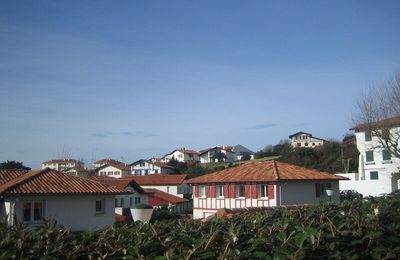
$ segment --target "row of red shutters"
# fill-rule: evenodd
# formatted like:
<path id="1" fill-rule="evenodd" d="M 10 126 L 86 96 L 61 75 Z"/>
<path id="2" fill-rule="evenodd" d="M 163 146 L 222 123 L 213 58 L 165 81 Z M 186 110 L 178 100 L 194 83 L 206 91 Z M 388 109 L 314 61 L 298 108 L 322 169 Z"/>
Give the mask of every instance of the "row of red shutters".
<path id="1" fill-rule="evenodd" d="M 255 185 L 243 185 L 244 187 L 244 197 L 247 198 L 254 198 L 252 199 L 258 198 L 258 185 L 253 184 Z M 223 193 L 225 198 L 236 198 L 236 189 L 238 185 L 223 185 Z M 216 196 L 216 190 L 217 186 L 216 185 L 212 185 L 210 186 L 205 186 L 205 196 L 209 198 L 215 198 Z M 274 199 L 274 185 L 267 185 L 268 198 L 270 199 Z M 193 186 L 194 190 L 195 197 L 199 197 L 200 193 L 200 186 L 195 185 L 197 186 Z"/>

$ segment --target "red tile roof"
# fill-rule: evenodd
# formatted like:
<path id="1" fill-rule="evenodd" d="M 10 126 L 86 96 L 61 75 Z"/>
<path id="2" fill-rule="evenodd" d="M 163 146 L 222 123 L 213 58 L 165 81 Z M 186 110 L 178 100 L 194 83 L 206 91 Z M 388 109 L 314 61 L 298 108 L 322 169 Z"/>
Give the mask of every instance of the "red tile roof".
<path id="1" fill-rule="evenodd" d="M 120 163 L 110 162 L 96 169 L 99 170 L 100 170 L 109 166 L 111 166 L 123 171 L 131 171 L 131 166 L 127 164 L 123 163 Z"/>
<path id="2" fill-rule="evenodd" d="M 129 165 L 133 166 L 139 163 L 143 162 L 147 162 L 147 163 L 155 165 L 159 167 L 166 168 L 171 168 L 171 169 L 175 168 L 167 164 L 163 163 L 159 161 L 155 161 L 142 159 L 137 161 Z"/>
<path id="3" fill-rule="evenodd" d="M 0 170 L 0 194 L 9 195 L 47 195 L 70 194 L 125 194 L 127 192 L 120 188 L 108 186 L 97 181 L 70 175 L 69 174 L 49 169 L 43 170 L 35 170 L 19 172 L 12 170 Z"/>
<path id="4" fill-rule="evenodd" d="M 400 115 L 386 119 L 367 123 L 359 124 L 349 130 L 351 130 L 360 131 L 372 128 L 379 129 L 379 128 L 388 127 L 399 125 L 400 125 Z"/>
<path id="5" fill-rule="evenodd" d="M 133 179 L 121 178 L 115 178 L 104 176 L 98 177 L 100 176 L 97 176 L 93 175 L 87 178 L 92 179 L 100 182 L 106 185 L 110 186 L 114 186 L 126 190 L 127 187 L 132 186 L 138 193 L 145 194 L 145 192 Z"/>
<path id="6" fill-rule="evenodd" d="M 347 178 L 328 173 L 301 167 L 281 162 L 270 160 L 271 161 L 266 161 L 243 164 L 238 166 L 229 168 L 213 173 L 194 178 L 187 181 L 189 184 L 212 183 L 241 182 L 262 182 L 271 181 L 273 182 L 281 180 L 285 181 L 298 180 L 346 180 Z"/>
<path id="7" fill-rule="evenodd" d="M 120 178 L 123 179 L 131 179 L 135 180 L 135 182 L 142 186 L 157 185 L 179 185 L 183 183 L 186 177 L 186 175 L 174 175 L 154 174 L 149 174 L 151 175 L 143 176 L 131 176 Z"/>
<path id="8" fill-rule="evenodd" d="M 179 197 L 163 191 L 158 190 L 158 189 L 153 188 L 151 189 L 144 189 L 148 195 L 149 197 L 148 202 L 149 200 L 149 205 L 153 206 L 157 206 L 168 205 L 169 203 L 174 204 L 178 204 L 183 203 L 188 201 L 187 199 Z"/>

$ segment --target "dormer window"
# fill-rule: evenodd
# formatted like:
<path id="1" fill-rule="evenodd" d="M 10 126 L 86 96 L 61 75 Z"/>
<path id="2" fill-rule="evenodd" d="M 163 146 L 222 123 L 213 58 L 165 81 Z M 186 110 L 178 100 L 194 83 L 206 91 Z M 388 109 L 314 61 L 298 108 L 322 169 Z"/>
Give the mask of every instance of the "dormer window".
<path id="1" fill-rule="evenodd" d="M 370 130 L 366 130 L 368 131 L 365 131 L 365 141 L 371 141 L 372 139 L 372 134 Z"/>

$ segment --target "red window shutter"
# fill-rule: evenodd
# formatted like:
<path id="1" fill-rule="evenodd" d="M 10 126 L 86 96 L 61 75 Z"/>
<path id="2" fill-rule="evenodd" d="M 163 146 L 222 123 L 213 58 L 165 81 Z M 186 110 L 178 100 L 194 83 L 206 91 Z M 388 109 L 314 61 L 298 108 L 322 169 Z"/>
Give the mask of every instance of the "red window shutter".
<path id="1" fill-rule="evenodd" d="M 210 186 L 207 185 L 205 188 L 205 193 L 206 197 L 210 197 Z"/>
<path id="2" fill-rule="evenodd" d="M 228 185 L 224 185 L 223 190 L 224 188 L 224 197 L 226 198 L 230 198 L 229 189 Z"/>
<path id="3" fill-rule="evenodd" d="M 252 191 L 251 189 L 251 194 L 252 198 L 258 198 L 258 194 L 257 185 L 255 184 L 254 183 L 251 187 Z"/>
<path id="4" fill-rule="evenodd" d="M 228 187 L 230 188 L 229 190 L 230 196 L 231 198 L 235 198 L 236 196 L 236 185 L 232 184 Z"/>
<path id="5" fill-rule="evenodd" d="M 214 185 L 210 186 L 210 196 L 211 198 L 215 198 L 216 196 L 216 187 L 217 186 Z"/>
<path id="6" fill-rule="evenodd" d="M 274 185 L 268 185 L 268 197 L 269 199 L 273 199 L 275 198 L 274 194 L 275 196 L 274 191 Z"/>
<path id="7" fill-rule="evenodd" d="M 251 189 L 251 185 L 245 185 L 245 197 L 246 199 L 251 198 L 250 193 Z"/>
<path id="8" fill-rule="evenodd" d="M 194 191 L 195 197 L 199 197 L 199 186 L 195 185 L 197 186 L 192 187 L 194 188 Z"/>

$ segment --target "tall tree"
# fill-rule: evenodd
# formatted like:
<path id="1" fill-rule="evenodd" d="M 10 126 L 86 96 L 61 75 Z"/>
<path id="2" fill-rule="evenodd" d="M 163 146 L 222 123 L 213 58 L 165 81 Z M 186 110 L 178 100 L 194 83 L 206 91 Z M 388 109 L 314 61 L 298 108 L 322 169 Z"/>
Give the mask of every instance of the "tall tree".
<path id="1" fill-rule="evenodd" d="M 367 91 L 361 94 L 357 103 L 357 110 L 353 121 L 355 125 L 354 129 L 357 131 L 365 131 L 378 139 L 375 148 L 382 148 L 390 151 L 391 155 L 400 159 L 400 130 L 393 127 L 400 122 L 400 71 L 390 79 L 382 84 L 370 87 Z"/>

